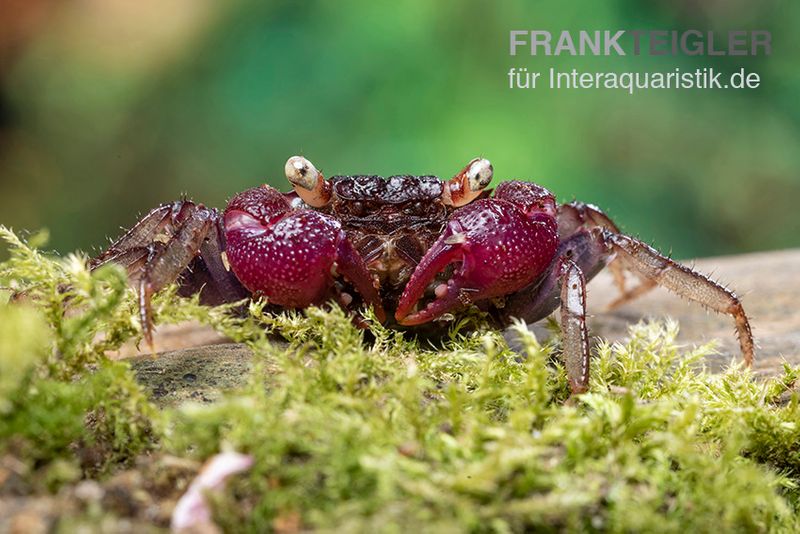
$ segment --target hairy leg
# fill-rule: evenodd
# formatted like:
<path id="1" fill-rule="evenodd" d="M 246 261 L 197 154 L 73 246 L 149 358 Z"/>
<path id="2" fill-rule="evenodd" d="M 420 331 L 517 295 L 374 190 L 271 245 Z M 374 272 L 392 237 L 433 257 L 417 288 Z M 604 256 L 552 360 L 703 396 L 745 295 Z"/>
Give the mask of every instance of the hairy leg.
<path id="1" fill-rule="evenodd" d="M 753 338 L 749 322 L 739 299 L 733 292 L 704 275 L 674 261 L 660 253 L 648 245 L 630 236 L 605 231 L 603 235 L 605 240 L 626 268 L 640 275 L 652 284 L 662 286 L 685 298 L 699 303 L 716 312 L 729 314 L 734 318 L 739 342 L 745 363 L 748 367 L 752 366 L 755 351 Z"/>
<path id="2" fill-rule="evenodd" d="M 99 256 L 90 262 L 91 269 L 95 269 L 108 263 L 117 263 L 125 268 L 131 281 L 138 289 L 140 320 L 146 342 L 152 347 L 152 321 L 151 300 L 153 295 L 173 282 L 179 282 L 181 294 L 187 295 L 200 292 L 202 301 L 209 304 L 218 304 L 243 298 L 248 295 L 232 274 L 225 269 L 221 256 L 223 245 L 218 224 L 219 217 L 215 211 L 186 200 L 180 200 L 154 209 Z"/>
<path id="3" fill-rule="evenodd" d="M 180 225 L 196 208 L 193 202 L 185 200 L 181 200 L 170 203 L 163 204 L 152 210 L 129 230 L 114 242 L 102 253 L 90 261 L 90 267 L 94 269 L 112 261 L 127 268 L 133 266 L 129 271 L 129 275 L 137 274 L 142 261 L 148 257 L 150 246 L 157 242 L 165 242 L 174 232 L 176 227 Z"/>
<path id="4" fill-rule="evenodd" d="M 745 363 L 749 366 L 753 364 L 755 350 L 750 325 L 740 301 L 733 292 L 701 274 L 670 259 L 639 240 L 621 233 L 613 221 L 597 207 L 579 202 L 574 202 L 558 207 L 559 235 L 564 239 L 582 230 L 593 230 L 603 243 L 603 247 L 612 258 L 608 266 L 622 295 L 608 306 L 613 308 L 641 296 L 657 286 L 663 286 L 681 296 L 699 303 L 717 312 L 729 314 L 734 318 L 738 337 Z M 640 280 L 640 284 L 632 289 L 625 289 L 624 271 L 631 272 Z"/>
<path id="5" fill-rule="evenodd" d="M 614 224 L 598 208 L 578 203 L 560 205 L 558 215 L 560 242 L 556 258 L 542 277 L 526 288 L 507 297 L 503 308 L 497 310 L 501 323 L 508 324 L 515 316 L 531 323 L 547 316 L 561 305 L 561 324 L 565 364 L 572 393 L 585 392 L 588 386 L 589 360 L 588 337 L 585 322 L 585 284 L 611 259 L 609 266 L 622 294 L 616 303 L 628 301 L 660 285 L 718 312 L 730 314 L 735 319 L 738 336 L 745 363 L 751 367 L 754 357 L 754 344 L 748 320 L 740 302 L 734 293 L 703 275 L 666 257 L 644 243 L 620 233 Z M 626 291 L 624 287 L 624 271 L 632 272 L 642 282 L 639 286 Z"/>
<path id="6" fill-rule="evenodd" d="M 621 282 L 616 279 L 616 284 L 620 291 L 620 295 L 615 300 L 608 304 L 607 310 L 614 310 L 627 303 L 647 293 L 658 285 L 652 280 L 646 278 L 642 278 L 637 286 L 631 289 L 626 289 L 624 285 L 624 276 Z M 621 272 L 625 272 L 620 268 L 621 264 L 620 261 L 614 261 L 611 265 L 616 266 Z"/>
<path id="7" fill-rule="evenodd" d="M 531 323 L 548 316 L 560 306 L 563 356 L 570 387 L 573 395 L 587 391 L 589 376 L 589 339 L 585 321 L 586 309 L 586 282 L 603 267 L 607 251 L 598 231 L 579 230 L 559 245 L 557 256 L 543 277 L 529 287 L 508 297 L 502 312 L 502 322 L 508 324 L 514 316 Z"/>
<path id="8" fill-rule="evenodd" d="M 561 239 L 567 238 L 580 229 L 592 228 L 597 227 L 606 229 L 614 233 L 620 233 L 619 228 L 601 209 L 594 205 L 576 201 L 559 205 L 557 215 L 558 221 L 559 235 Z"/>
<path id="9" fill-rule="evenodd" d="M 145 340 L 152 347 L 152 323 L 151 296 L 171 283 L 177 281 L 181 274 L 185 270 L 198 254 L 203 243 L 215 222 L 213 212 L 203 207 L 199 207 L 191 213 L 168 241 L 162 246 L 151 246 L 149 254 L 138 282 L 140 318 Z"/>

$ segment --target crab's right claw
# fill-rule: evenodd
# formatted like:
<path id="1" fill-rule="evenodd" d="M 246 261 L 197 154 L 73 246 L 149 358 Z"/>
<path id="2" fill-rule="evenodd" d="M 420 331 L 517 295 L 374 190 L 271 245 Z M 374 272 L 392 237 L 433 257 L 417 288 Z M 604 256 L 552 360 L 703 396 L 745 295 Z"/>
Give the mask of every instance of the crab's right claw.
<path id="1" fill-rule="evenodd" d="M 512 202 L 494 198 L 477 201 L 455 212 L 443 234 L 424 256 L 408 283 L 401 297 L 395 316 L 399 324 L 411 326 L 434 320 L 446 313 L 465 307 L 478 301 L 510 294 L 532 283 L 547 267 L 554 257 L 558 242 L 556 221 L 551 216 L 541 213 L 530 216 Z M 455 266 L 449 279 L 444 279 L 444 274 L 451 263 Z M 423 307 L 422 302 L 427 292 L 434 298 Z"/>
<path id="2" fill-rule="evenodd" d="M 242 192 L 230 202 L 223 217 L 227 244 L 226 255 L 231 268 L 243 285 L 254 294 L 265 296 L 271 303 L 290 308 L 303 308 L 313 304 L 322 304 L 332 297 L 347 305 L 355 297 L 340 289 L 342 278 L 346 279 L 365 304 L 373 306 L 377 318 L 383 322 L 385 315 L 378 292 L 371 276 L 358 252 L 349 241 L 339 222 L 327 215 L 308 209 L 293 210 L 283 195 L 267 186 Z"/>

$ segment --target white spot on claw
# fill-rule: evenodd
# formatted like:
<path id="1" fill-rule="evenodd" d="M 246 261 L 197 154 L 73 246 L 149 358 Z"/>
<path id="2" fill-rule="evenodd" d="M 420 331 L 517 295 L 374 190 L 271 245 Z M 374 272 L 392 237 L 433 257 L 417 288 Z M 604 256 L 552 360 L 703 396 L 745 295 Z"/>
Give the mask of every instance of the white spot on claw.
<path id="1" fill-rule="evenodd" d="M 444 242 L 449 245 L 458 244 L 462 244 L 466 242 L 466 236 L 463 232 L 458 232 L 449 237 L 445 238 Z"/>

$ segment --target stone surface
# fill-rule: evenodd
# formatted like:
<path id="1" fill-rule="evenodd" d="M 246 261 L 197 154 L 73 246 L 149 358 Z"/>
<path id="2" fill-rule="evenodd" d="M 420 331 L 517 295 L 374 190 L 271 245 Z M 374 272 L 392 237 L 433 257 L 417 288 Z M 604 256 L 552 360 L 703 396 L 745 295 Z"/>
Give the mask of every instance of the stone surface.
<path id="1" fill-rule="evenodd" d="M 178 350 L 225 343 L 231 342 L 208 326 L 195 322 L 189 321 L 177 324 L 159 325 L 155 329 L 154 342 L 155 352 L 159 354 Z M 143 344 L 138 346 L 131 342 L 125 344 L 117 351 L 106 353 L 108 357 L 114 359 L 122 359 L 148 354 Z"/>
<path id="2" fill-rule="evenodd" d="M 128 359 L 139 381 L 146 386 L 155 402 L 162 406 L 171 406 L 185 401 L 212 402 L 217 399 L 226 391 L 241 385 L 247 380 L 252 364 L 252 354 L 245 345 L 232 343 L 224 343 L 177 350 L 161 353 L 156 356 L 142 355 Z"/>
<path id="3" fill-rule="evenodd" d="M 757 342 L 756 369 L 763 374 L 777 373 L 784 361 L 800 365 L 800 250 L 784 251 L 705 259 L 694 262 L 696 268 L 731 287 L 741 296 Z M 139 354 L 129 360 L 140 379 L 152 392 L 156 400 L 163 405 L 172 405 L 187 400 L 210 402 L 218 398 L 221 392 L 241 384 L 246 380 L 251 364 L 251 354 L 244 345 L 230 343 L 207 327 L 189 324 L 176 327 L 160 328 L 156 338 L 156 346 L 165 351 L 154 357 Z M 602 272 L 588 285 L 587 304 L 591 334 L 613 341 L 624 339 L 629 325 L 646 318 L 662 319 L 670 316 L 679 322 L 681 330 L 678 341 L 688 344 L 701 344 L 717 339 L 719 354 L 710 356 L 706 364 L 716 370 L 741 357 L 731 317 L 707 312 L 702 306 L 680 299 L 660 287 L 612 312 L 604 310 L 618 295 L 608 272 Z M 119 356 L 136 354 L 135 347 L 124 347 Z M 534 327 L 538 335 L 546 335 L 546 331 Z"/>

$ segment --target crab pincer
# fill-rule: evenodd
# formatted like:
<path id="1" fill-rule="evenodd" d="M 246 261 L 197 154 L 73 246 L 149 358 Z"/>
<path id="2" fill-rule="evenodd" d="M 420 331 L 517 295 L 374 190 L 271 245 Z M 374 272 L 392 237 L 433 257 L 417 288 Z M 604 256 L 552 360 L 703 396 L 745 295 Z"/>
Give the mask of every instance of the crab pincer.
<path id="1" fill-rule="evenodd" d="M 343 288 L 342 282 L 348 282 L 365 303 L 372 306 L 378 318 L 383 321 L 385 317 L 378 292 L 363 260 L 348 239 L 339 221 L 325 214 L 307 209 L 294 209 L 285 196 L 268 185 L 243 192 L 231 200 L 223 216 L 227 244 L 226 255 L 231 268 L 244 286 L 252 293 L 266 297 L 270 303 L 289 308 L 301 308 L 335 299 L 344 304 L 350 304 L 354 297 Z"/>
<path id="2" fill-rule="evenodd" d="M 479 200 L 455 211 L 451 217 L 444 232 L 423 257 L 401 296 L 395 316 L 401 325 L 418 325 L 436 319 L 446 313 L 459 310 L 479 301 L 508 295 L 534 282 L 550 265 L 558 246 L 558 236 L 552 196 L 540 198 L 524 184 L 525 190 L 499 188 L 494 198 Z M 422 308 L 421 302 L 432 289 L 434 298 Z M 443 274 L 449 271 L 453 267 L 449 279 L 443 279 Z"/>

